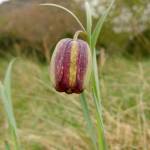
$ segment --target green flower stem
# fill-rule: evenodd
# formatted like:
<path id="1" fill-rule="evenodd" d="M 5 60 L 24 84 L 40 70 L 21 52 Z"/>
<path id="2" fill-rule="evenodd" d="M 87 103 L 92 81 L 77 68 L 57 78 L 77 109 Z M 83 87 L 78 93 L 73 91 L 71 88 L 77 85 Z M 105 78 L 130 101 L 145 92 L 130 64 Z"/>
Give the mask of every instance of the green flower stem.
<path id="1" fill-rule="evenodd" d="M 80 34 L 88 36 L 87 35 L 87 33 L 81 30 L 78 31 L 77 30 L 73 37 L 73 40 L 77 40 Z"/>
<path id="2" fill-rule="evenodd" d="M 71 11 L 68 9 L 60 5 L 51 3 L 46 3 L 42 4 L 39 4 L 45 6 L 50 6 L 59 8 L 67 12 L 71 15 L 73 16 L 73 17 L 77 22 L 79 24 L 83 31 L 86 31 L 83 25 L 76 15 Z"/>
<path id="3" fill-rule="evenodd" d="M 86 97 L 84 93 L 84 91 L 81 95 L 80 99 L 81 101 L 81 105 L 83 110 L 83 114 L 85 119 L 87 123 L 87 128 L 92 142 L 94 146 L 95 150 L 98 150 L 97 144 L 97 140 L 95 131 L 94 126 L 92 122 L 92 120 L 90 116 L 90 112 L 88 106 Z"/>
<path id="4" fill-rule="evenodd" d="M 98 140 L 98 149 L 101 150 L 106 150 L 106 143 L 104 133 L 104 128 L 102 114 L 102 106 L 101 102 L 100 89 L 99 83 L 98 72 L 97 65 L 96 56 L 96 52 L 94 48 L 93 53 L 93 65 L 92 69 L 93 67 L 92 76 L 92 93 L 95 106 L 96 110 L 96 118 L 97 122 Z"/>
<path id="5" fill-rule="evenodd" d="M 104 128 L 102 114 L 102 106 L 101 101 L 100 88 L 98 74 L 98 69 L 96 55 L 96 44 L 103 25 L 107 17 L 109 12 L 111 9 L 113 5 L 115 0 L 112 0 L 112 1 L 109 6 L 104 13 L 100 19 L 99 19 L 93 32 L 92 31 L 92 13 L 89 5 L 87 1 L 86 4 L 86 10 L 87 22 L 87 26 L 86 30 L 76 15 L 66 8 L 62 6 L 55 4 L 50 3 L 46 4 L 40 4 L 43 5 L 47 5 L 59 8 L 64 10 L 73 16 L 78 23 L 81 27 L 84 32 L 87 33 L 88 40 L 88 44 L 89 44 L 92 51 L 92 58 L 93 62 L 92 71 L 92 94 L 95 106 L 96 112 L 97 129 L 98 133 L 96 135 L 94 131 L 94 126 L 92 121 L 90 117 L 90 113 L 88 108 L 87 99 L 84 94 L 83 92 L 81 95 L 81 104 L 83 109 L 84 117 L 87 123 L 88 131 L 89 129 L 89 134 L 91 137 L 91 139 L 95 148 L 95 150 L 105 150 L 107 149 L 106 140 L 105 142 Z M 77 39 L 79 35 L 82 31 L 77 31 L 74 37 L 74 39 Z M 98 141 L 96 138 L 98 135 Z"/>

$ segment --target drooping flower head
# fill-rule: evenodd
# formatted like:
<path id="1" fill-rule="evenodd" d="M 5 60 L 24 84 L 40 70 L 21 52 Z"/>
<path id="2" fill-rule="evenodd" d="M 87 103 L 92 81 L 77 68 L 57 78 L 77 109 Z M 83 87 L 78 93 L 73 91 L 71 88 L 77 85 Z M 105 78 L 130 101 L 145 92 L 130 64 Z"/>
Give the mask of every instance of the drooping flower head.
<path id="1" fill-rule="evenodd" d="M 56 90 L 60 92 L 65 92 L 69 94 L 74 93 L 81 93 L 85 88 L 89 81 L 91 70 L 91 54 L 90 49 L 88 45 L 85 41 L 77 39 L 76 40 L 67 38 L 60 40 L 56 46 L 56 47 L 52 56 L 50 67 L 50 76 L 53 84 Z"/>

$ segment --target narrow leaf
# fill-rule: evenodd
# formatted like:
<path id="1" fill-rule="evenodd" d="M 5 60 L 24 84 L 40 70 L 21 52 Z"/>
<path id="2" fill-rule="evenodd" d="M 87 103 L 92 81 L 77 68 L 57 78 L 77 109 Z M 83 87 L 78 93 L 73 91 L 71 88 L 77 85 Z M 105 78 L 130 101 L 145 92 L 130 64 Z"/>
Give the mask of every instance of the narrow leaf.
<path id="1" fill-rule="evenodd" d="M 14 144 L 15 150 L 19 150 L 20 148 L 20 144 L 17 132 L 16 122 L 13 110 L 13 108 L 11 96 L 11 76 L 12 66 L 15 60 L 15 59 L 11 61 L 7 69 L 4 80 L 4 84 L 3 85 L 0 81 L 0 94 L 1 92 L 0 96 L 1 96 L 5 111 L 7 115 L 7 118 L 8 122 L 12 137 Z"/>
<path id="2" fill-rule="evenodd" d="M 4 80 L 4 92 L 5 98 L 4 103 L 6 103 L 6 109 L 9 109 L 8 114 L 11 125 L 15 128 L 16 131 L 16 123 L 13 111 L 13 108 L 11 96 L 11 76 L 12 66 L 16 59 L 13 59 L 9 64 L 9 65 L 6 72 Z"/>
<path id="3" fill-rule="evenodd" d="M 101 101 L 100 94 L 100 87 L 99 83 L 101 82 L 99 82 L 98 73 L 97 63 L 96 56 L 96 50 L 94 47 L 93 54 L 93 82 L 94 88 L 96 95 L 99 100 L 100 101 Z"/>
<path id="4" fill-rule="evenodd" d="M 4 80 L 4 86 L 7 91 L 6 90 L 8 98 L 10 101 L 11 99 L 11 74 L 12 66 L 16 59 L 13 59 L 10 63 L 7 69 Z M 11 101 L 10 102 L 11 104 Z"/>
<path id="5" fill-rule="evenodd" d="M 6 113 L 9 121 L 9 123 L 14 121 L 10 119 L 13 117 L 11 115 L 10 106 L 7 98 L 5 92 L 5 88 L 1 82 L 0 83 L 0 91 L 1 95 L 0 93 L 4 107 Z M 10 122 L 10 120 L 11 120 L 11 121 Z"/>
<path id="6" fill-rule="evenodd" d="M 92 36 L 92 48 L 94 48 L 95 47 L 100 33 L 103 25 L 111 9 L 113 5 L 115 0 L 112 0 L 111 4 L 109 6 L 102 16 L 98 21 L 95 28 L 93 33 Z"/>
<path id="7" fill-rule="evenodd" d="M 90 7 L 88 2 L 85 3 L 86 10 L 86 14 L 87 26 L 87 32 L 89 37 L 91 37 L 92 25 L 92 15 Z"/>

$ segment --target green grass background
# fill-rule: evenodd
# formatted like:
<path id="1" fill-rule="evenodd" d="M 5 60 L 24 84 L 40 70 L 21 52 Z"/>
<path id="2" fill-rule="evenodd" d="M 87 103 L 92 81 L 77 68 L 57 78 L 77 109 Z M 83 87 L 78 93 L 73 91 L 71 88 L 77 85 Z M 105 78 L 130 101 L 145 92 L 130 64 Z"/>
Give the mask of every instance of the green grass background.
<path id="1" fill-rule="evenodd" d="M 48 68 L 48 64 L 42 64 L 36 60 L 24 58 L 19 58 L 15 63 L 13 69 L 12 83 L 13 97 L 13 102 L 15 114 L 23 147 L 27 150 L 92 150 L 92 144 L 88 135 L 80 103 L 79 95 L 69 95 L 61 93 L 57 93 L 52 86 L 49 79 Z M 104 119 L 106 136 L 108 141 L 109 149 L 112 150 L 146 150 L 150 149 L 150 126 L 149 128 L 150 120 L 150 60 L 142 60 L 141 62 L 128 60 L 119 56 L 107 57 L 104 67 L 100 69 L 99 75 L 101 80 L 101 89 Z M 0 149 L 4 150 L 4 141 L 8 141 L 11 142 L 9 138 L 8 127 L 4 110 L 1 102 L 0 107 Z M 3 79 L 9 60 L 1 58 L 0 61 L 0 79 Z M 88 91 L 86 93 L 89 98 L 88 104 L 89 102 L 91 114 L 94 114 L 95 112 L 91 96 Z M 93 117 L 93 121 L 95 121 Z"/>

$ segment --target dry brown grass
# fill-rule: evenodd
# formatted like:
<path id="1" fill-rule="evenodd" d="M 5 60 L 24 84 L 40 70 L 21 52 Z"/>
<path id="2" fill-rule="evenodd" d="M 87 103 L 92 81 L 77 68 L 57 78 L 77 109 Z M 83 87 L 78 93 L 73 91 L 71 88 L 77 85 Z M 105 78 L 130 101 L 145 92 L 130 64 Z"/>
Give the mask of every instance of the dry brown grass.
<path id="1" fill-rule="evenodd" d="M 7 34 L 9 39 L 13 41 L 12 46 L 10 43 L 8 46 L 9 49 L 16 49 L 21 51 L 20 53 L 24 53 L 23 51 L 38 51 L 42 52 L 38 55 L 42 55 L 46 57 L 47 61 L 49 61 L 49 57 L 52 49 L 58 41 L 60 39 L 63 37 L 66 37 L 66 35 L 71 36 L 73 35 L 75 31 L 80 30 L 80 27 L 72 17 L 68 14 L 62 10 L 60 10 L 56 8 L 45 6 L 39 6 L 40 3 L 49 2 L 59 4 L 68 8 L 78 15 L 81 20 L 83 20 L 83 13 L 81 13 L 81 7 L 78 6 L 74 1 L 66 0 L 51 0 L 43 1 L 37 0 L 39 1 L 23 2 L 15 2 L 6 7 L 10 10 L 9 11 L 4 9 L 6 11 L 3 11 L 0 15 L 1 24 L 0 25 L 0 40 L 2 40 Z M 14 40 L 15 38 L 19 39 L 19 42 Z"/>
<path id="2" fill-rule="evenodd" d="M 13 73 L 13 89 L 14 107 L 22 143 L 26 150 L 67 150 L 77 149 L 78 150 L 89 150 L 93 149 L 86 130 L 85 122 L 83 116 L 78 95 L 68 95 L 56 92 L 51 86 L 49 82 L 48 71 L 47 67 L 29 60 L 18 60 L 15 65 Z M 107 140 L 108 140 L 109 149 L 114 150 L 148 150 L 150 147 L 149 143 L 150 137 L 150 130 L 149 126 L 150 122 L 150 105 L 149 98 L 150 80 L 149 76 L 150 72 L 149 67 L 150 61 L 144 61 L 140 63 L 131 62 L 124 59 L 115 57 L 106 61 L 105 66 L 101 72 L 101 82 L 103 101 L 103 110 Z M 1 119 L 0 117 L 0 149 L 3 149 L 3 144 L 4 140 L 8 140 L 7 124 L 5 118 L 4 112 L 0 104 Z M 1 69 L 0 78 L 2 78 L 7 62 L 3 60 L 1 63 Z M 87 93 L 89 99 L 90 109 L 92 114 L 95 113 L 92 103 L 91 95 Z"/>

